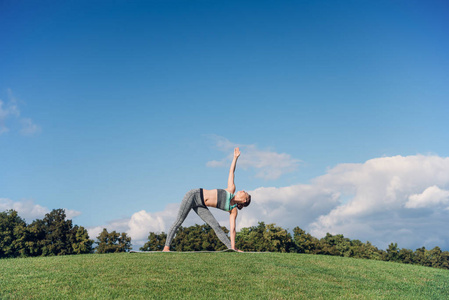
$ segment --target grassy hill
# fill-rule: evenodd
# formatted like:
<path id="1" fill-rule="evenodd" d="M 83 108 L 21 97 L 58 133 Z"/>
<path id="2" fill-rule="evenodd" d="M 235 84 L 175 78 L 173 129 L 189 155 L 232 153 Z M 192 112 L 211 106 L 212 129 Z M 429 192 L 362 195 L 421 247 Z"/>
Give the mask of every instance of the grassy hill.
<path id="1" fill-rule="evenodd" d="M 272 253 L 175 253 L 148 253 L 94 254 L 84 255 L 0 260 L 0 299 L 75 299 L 98 298 L 104 299 L 117 298 L 156 298 L 251 299 L 335 298 L 388 299 L 449 299 L 449 271 L 417 266 L 377 261 L 326 256 Z"/>

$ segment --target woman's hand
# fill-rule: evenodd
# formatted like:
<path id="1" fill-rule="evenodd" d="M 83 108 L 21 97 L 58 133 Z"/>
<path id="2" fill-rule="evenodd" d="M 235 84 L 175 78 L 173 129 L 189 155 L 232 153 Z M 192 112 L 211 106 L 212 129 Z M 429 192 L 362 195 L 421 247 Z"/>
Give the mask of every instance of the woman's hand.
<path id="1" fill-rule="evenodd" d="M 238 147 L 234 149 L 234 158 L 238 158 L 240 156 L 240 152 Z"/>

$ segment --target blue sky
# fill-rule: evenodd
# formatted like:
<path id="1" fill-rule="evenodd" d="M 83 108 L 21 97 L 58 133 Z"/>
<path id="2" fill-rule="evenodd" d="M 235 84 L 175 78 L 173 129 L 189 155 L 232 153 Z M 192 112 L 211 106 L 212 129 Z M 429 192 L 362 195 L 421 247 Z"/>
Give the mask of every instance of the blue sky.
<path id="1" fill-rule="evenodd" d="M 30 220 L 53 208 L 70 209 L 75 223 L 91 228 L 101 227 L 134 230 L 129 224 L 137 212 L 146 211 L 145 220 L 165 220 L 157 225 L 141 225 L 143 231 L 166 230 L 177 204 L 188 189 L 226 187 L 229 155 L 235 145 L 242 148 L 241 167 L 237 171 L 237 188 L 262 192 L 264 187 L 276 189 L 276 194 L 263 193 L 252 214 L 242 214 L 242 226 L 268 220 L 291 229 L 296 224 L 319 235 L 324 230 L 343 230 L 346 237 L 376 240 L 380 246 L 392 241 L 372 236 L 372 229 L 382 223 L 400 232 L 423 218 L 440 222 L 447 216 L 449 181 L 437 176 L 418 189 L 410 187 L 419 174 L 431 159 L 442 160 L 430 165 L 446 166 L 449 149 L 448 119 L 449 71 L 449 5 L 445 1 L 62 1 L 0 1 L 0 182 L 0 209 L 15 208 Z M 393 225 L 381 219 L 364 231 L 353 232 L 337 225 L 325 228 L 317 223 L 332 216 L 348 203 L 367 203 L 379 196 L 379 191 L 371 186 L 372 193 L 362 199 L 340 186 L 334 188 L 330 202 L 296 194 L 289 199 L 278 196 L 289 187 L 305 185 L 312 189 L 325 187 L 315 184 L 347 163 L 373 175 L 369 160 L 403 157 L 404 168 L 388 170 L 388 188 L 398 177 L 401 183 L 400 212 L 413 210 L 414 217 L 401 218 Z M 284 223 L 281 213 L 277 219 L 254 213 L 266 201 L 282 207 L 305 198 L 330 205 L 306 222 L 294 214 L 291 223 Z M 399 247 L 449 246 L 443 233 L 436 233 L 432 242 L 409 238 Z M 403 171 L 410 161 L 417 163 L 413 181 Z M 429 215 L 429 209 L 435 213 L 443 211 L 447 215 Z M 306 212 L 308 205 L 294 208 Z M 351 181 L 358 192 L 361 187 Z M 336 186 L 337 179 L 327 185 Z M 389 213 L 396 209 L 385 207 Z"/>

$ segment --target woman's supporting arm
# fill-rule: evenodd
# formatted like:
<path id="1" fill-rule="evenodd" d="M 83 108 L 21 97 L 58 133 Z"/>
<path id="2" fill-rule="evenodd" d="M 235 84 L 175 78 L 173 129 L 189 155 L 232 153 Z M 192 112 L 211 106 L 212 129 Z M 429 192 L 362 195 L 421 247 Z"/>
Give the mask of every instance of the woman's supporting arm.
<path id="1" fill-rule="evenodd" d="M 234 175 L 236 167 L 237 160 L 240 155 L 240 153 L 239 148 L 235 148 L 234 151 L 234 157 L 230 168 L 228 180 L 228 186 L 227 190 L 231 193 L 234 193 L 235 191 Z"/>
<path id="2" fill-rule="evenodd" d="M 230 235 L 231 247 L 232 249 L 237 250 L 235 247 L 236 229 L 236 220 L 238 213 L 238 212 L 237 208 L 235 208 L 231 210 L 230 215 Z"/>

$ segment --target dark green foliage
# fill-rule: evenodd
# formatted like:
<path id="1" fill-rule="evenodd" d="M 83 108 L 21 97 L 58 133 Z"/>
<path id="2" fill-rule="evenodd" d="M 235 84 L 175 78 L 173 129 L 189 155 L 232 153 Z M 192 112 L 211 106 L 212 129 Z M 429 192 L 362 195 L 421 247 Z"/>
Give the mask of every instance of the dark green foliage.
<path id="1" fill-rule="evenodd" d="M 46 256 L 49 255 L 56 255 L 79 254 L 92 252 L 92 247 L 93 241 L 89 239 L 87 232 L 83 227 L 73 226 L 71 220 L 66 220 L 65 210 L 61 209 L 56 209 L 47 214 L 44 218 L 43 221 L 36 224 L 38 233 L 42 234 L 42 230 L 45 234 L 45 238 L 39 240 L 38 244 L 40 243 L 42 247 L 42 255 Z"/>
<path id="2" fill-rule="evenodd" d="M 332 235 L 328 233 L 325 237 L 320 240 L 320 245 L 317 246 L 317 254 L 333 255 L 369 259 L 380 260 L 410 264 L 414 264 L 431 267 L 449 269 L 449 251 L 442 251 L 438 246 L 429 251 L 424 248 L 426 247 L 419 248 L 414 252 L 408 249 L 399 249 L 397 243 L 391 243 L 386 251 L 378 249 L 369 242 L 363 243 L 358 240 L 351 240 L 343 237 L 343 235 Z"/>
<path id="3" fill-rule="evenodd" d="M 73 226 L 71 220 L 66 220 L 65 210 L 61 209 L 56 209 L 45 215 L 43 220 L 38 219 L 27 225 L 25 221 L 18 216 L 17 212 L 12 210 L 0 213 L 0 258 L 7 257 L 47 256 L 88 253 L 92 253 L 92 245 L 93 241 L 89 239 L 88 233 L 83 227 Z"/>
<path id="4" fill-rule="evenodd" d="M 415 250 L 414 256 L 413 259 L 414 262 L 424 266 L 430 266 L 429 256 L 428 254 L 428 250 L 425 249 L 425 247 L 423 247 Z"/>
<path id="5" fill-rule="evenodd" d="M 319 253 L 320 254 L 336 256 L 345 256 L 350 257 L 350 253 L 349 240 L 343 237 L 345 236 L 341 235 L 336 235 L 334 236 L 329 233 L 327 233 L 325 237 L 324 237 L 320 240 L 321 250 Z"/>
<path id="6" fill-rule="evenodd" d="M 285 229 L 275 226 L 275 224 L 266 224 L 263 222 L 259 222 L 258 226 L 253 226 L 249 228 L 244 228 L 237 234 L 236 241 L 236 248 L 246 251 L 269 252 L 295 252 L 296 248 L 291 236 Z"/>
<path id="7" fill-rule="evenodd" d="M 397 243 L 391 243 L 386 251 L 386 259 L 384 259 L 384 260 L 396 262 L 399 261 L 399 252 L 400 252 L 398 248 Z"/>
<path id="8" fill-rule="evenodd" d="M 354 257 L 356 258 L 371 259 L 378 260 L 382 260 L 382 256 L 383 250 L 379 250 L 378 248 L 374 246 L 368 241 L 365 243 L 360 242 L 362 241 L 356 240 L 352 240 L 351 244 L 354 250 Z"/>
<path id="9" fill-rule="evenodd" d="M 18 216 L 17 212 L 13 210 L 8 210 L 8 211 L 0 213 L 0 258 L 15 257 L 20 256 L 20 245 L 23 239 L 23 233 L 25 227 L 26 229 L 26 224 L 24 220 Z"/>
<path id="10" fill-rule="evenodd" d="M 449 269 L 449 252 L 445 251 L 443 252 L 438 246 L 427 252 L 429 252 L 427 257 L 430 262 L 432 267 L 442 268 Z"/>
<path id="11" fill-rule="evenodd" d="M 148 237 L 148 242 L 146 242 L 144 246 L 139 249 L 142 251 L 159 251 L 163 250 L 167 234 L 163 232 L 161 234 L 157 234 L 152 232 L 151 231 Z"/>
<path id="12" fill-rule="evenodd" d="M 220 241 L 211 227 L 206 224 L 201 225 L 197 225 L 189 227 L 180 227 L 177 232 L 176 236 L 173 240 L 171 246 L 174 250 L 179 251 L 217 251 L 226 249 L 226 246 Z M 224 227 L 222 227 L 225 233 L 230 232 Z"/>
<path id="13" fill-rule="evenodd" d="M 340 234 L 334 235 L 327 233 L 326 236 L 319 240 L 314 251 L 308 253 L 313 253 L 317 254 L 337 256 L 360 258 L 369 259 L 381 260 L 385 258 L 385 251 L 381 250 L 374 246 L 368 241 L 367 243 L 363 243 L 359 240 L 351 240 L 347 238 Z"/>
<path id="14" fill-rule="evenodd" d="M 320 248 L 319 240 L 311 235 L 300 228 L 296 226 L 293 230 L 294 236 L 294 242 L 296 246 L 297 253 L 315 254 L 319 252 Z"/>
<path id="15" fill-rule="evenodd" d="M 70 238 L 72 226 L 72 220 L 65 220 L 66 217 L 64 209 L 56 209 L 47 214 L 46 215 L 43 220 L 44 225 L 45 237 L 42 243 L 42 255 L 46 256 L 72 254 L 72 248 L 70 242 Z"/>
<path id="16" fill-rule="evenodd" d="M 404 249 L 400 249 L 399 252 L 398 257 L 400 262 L 407 264 L 412 264 L 413 262 L 413 251 L 408 249 L 402 248 Z"/>
<path id="17" fill-rule="evenodd" d="M 46 231 L 44 221 L 39 219 L 34 221 L 29 225 L 27 226 L 27 230 L 30 234 L 27 240 L 26 244 L 26 248 L 27 256 L 39 256 L 43 254 L 43 246 L 45 243 L 46 235 Z"/>
<path id="18" fill-rule="evenodd" d="M 184 227 L 180 226 L 171 245 L 171 249 L 178 251 L 218 251 L 226 249 L 226 246 L 220 241 L 211 227 L 206 224 L 201 225 L 197 225 L 189 227 Z M 159 234 L 151 232 L 148 237 L 148 242 L 139 250 L 146 251 L 161 251 L 164 247 L 167 234 L 163 232 Z M 229 232 L 225 227 L 221 227 L 225 233 Z"/>
<path id="19" fill-rule="evenodd" d="M 87 231 L 84 227 L 76 225 L 72 228 L 70 236 L 70 243 L 72 247 L 73 254 L 76 254 L 91 253 L 93 249 L 92 247 L 93 243 L 93 240 L 90 240 Z"/>
<path id="20" fill-rule="evenodd" d="M 110 234 L 105 227 L 97 238 L 98 241 L 96 243 L 99 245 L 95 248 L 98 253 L 109 253 L 126 252 L 132 249 L 131 244 L 131 237 L 128 237 L 125 232 L 121 233 L 114 231 L 113 230 Z"/>

